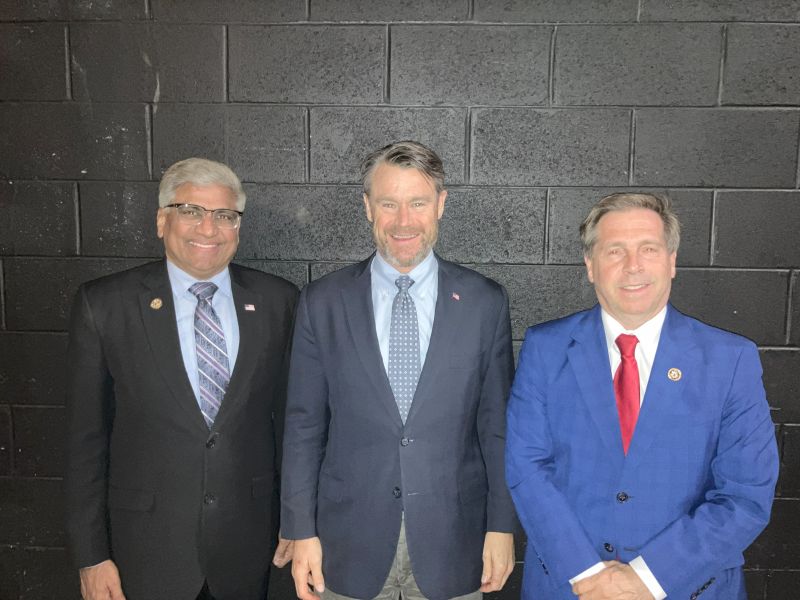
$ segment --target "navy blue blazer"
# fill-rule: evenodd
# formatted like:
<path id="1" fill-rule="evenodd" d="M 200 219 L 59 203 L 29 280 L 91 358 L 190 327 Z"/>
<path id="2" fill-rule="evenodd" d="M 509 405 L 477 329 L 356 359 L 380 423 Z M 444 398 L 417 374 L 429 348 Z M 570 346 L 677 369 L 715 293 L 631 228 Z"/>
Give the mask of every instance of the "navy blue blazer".
<path id="1" fill-rule="evenodd" d="M 282 535 L 292 540 L 320 536 L 323 550 L 323 574 L 331 591 L 357 598 L 372 598 L 380 591 L 391 568 L 404 512 L 409 552 L 414 574 L 421 591 L 432 600 L 442 600 L 475 591 L 479 587 L 485 531 L 512 531 L 516 520 L 504 477 L 505 407 L 513 371 L 513 362 L 507 295 L 499 284 L 459 265 L 439 259 L 438 295 L 429 349 L 407 421 L 403 424 L 384 368 L 375 331 L 369 259 L 312 282 L 302 291 L 293 343 L 285 429 L 282 492 Z"/>
<path id="2" fill-rule="evenodd" d="M 686 316 L 669 306 L 637 425 L 627 456 L 623 451 L 600 307 L 529 328 L 524 342 L 508 408 L 507 480 L 528 538 L 522 598 L 541 600 L 574 598 L 568 580 L 601 560 L 629 561 L 641 555 L 670 598 L 736 599 L 746 597 L 741 569 L 743 552 L 768 523 L 778 469 L 776 442 L 761 377 L 762 370 L 754 343 Z"/>

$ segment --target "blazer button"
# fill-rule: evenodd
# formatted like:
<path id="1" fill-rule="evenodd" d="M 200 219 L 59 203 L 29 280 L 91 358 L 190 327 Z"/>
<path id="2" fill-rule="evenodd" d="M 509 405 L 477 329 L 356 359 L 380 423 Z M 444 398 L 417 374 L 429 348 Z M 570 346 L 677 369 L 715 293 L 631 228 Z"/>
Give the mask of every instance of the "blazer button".
<path id="1" fill-rule="evenodd" d="M 628 494 L 627 493 L 623 491 L 624 492 L 619 492 L 616 496 L 617 501 L 620 503 L 625 503 L 629 498 Z"/>
<path id="2" fill-rule="evenodd" d="M 408 438 L 404 437 L 400 440 L 400 442 L 401 446 L 405 447 L 406 446 L 410 443 L 410 440 Z"/>
<path id="3" fill-rule="evenodd" d="M 211 505 L 215 503 L 216 499 L 214 495 L 210 494 L 205 494 L 204 499 L 204 503 L 207 505 Z"/>
<path id="4" fill-rule="evenodd" d="M 217 436 L 216 432 L 208 439 L 205 445 L 207 449 L 210 449 L 214 447 L 216 443 Z"/>
<path id="5" fill-rule="evenodd" d="M 394 497 L 396 498 L 400 498 L 401 496 L 401 491 L 399 487 L 394 487 L 392 492 Z"/>
<path id="6" fill-rule="evenodd" d="M 605 543 L 604 544 L 604 550 L 609 553 L 613 553 L 614 551 L 614 546 L 607 542 Z"/>

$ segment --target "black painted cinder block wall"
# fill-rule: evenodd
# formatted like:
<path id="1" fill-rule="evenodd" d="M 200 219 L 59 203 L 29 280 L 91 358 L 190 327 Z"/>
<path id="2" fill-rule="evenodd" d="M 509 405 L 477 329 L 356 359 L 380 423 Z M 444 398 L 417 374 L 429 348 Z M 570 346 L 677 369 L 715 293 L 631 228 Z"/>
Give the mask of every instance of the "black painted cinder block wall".
<path id="1" fill-rule="evenodd" d="M 680 309 L 756 340 L 762 349 L 766 383 L 783 458 L 772 524 L 746 553 L 750 598 L 777 600 L 800 598 L 800 201 L 798 155 L 800 132 L 800 0 L 427 0 L 421 3 L 386 0 L 1 0 L 0 19 L 0 600 L 78 597 L 77 579 L 64 550 L 61 508 L 65 328 L 69 299 L 80 282 L 161 255 L 154 231 L 157 181 L 166 166 L 180 158 L 198 154 L 228 162 L 246 181 L 250 198 L 238 259 L 301 284 L 368 253 L 371 244 L 356 185 L 358 162 L 365 152 L 397 138 L 416 138 L 436 148 L 445 161 L 451 193 L 441 232 L 440 253 L 496 278 L 509 289 L 515 340 L 521 340 L 525 326 L 589 306 L 594 300 L 581 266 L 576 227 L 590 204 L 606 191 L 628 188 L 670 190 L 686 228 L 673 300 Z M 277 574 L 272 598 L 292 598 L 287 573 Z M 518 598 L 521 569 L 519 564 L 506 591 L 491 598 Z"/>

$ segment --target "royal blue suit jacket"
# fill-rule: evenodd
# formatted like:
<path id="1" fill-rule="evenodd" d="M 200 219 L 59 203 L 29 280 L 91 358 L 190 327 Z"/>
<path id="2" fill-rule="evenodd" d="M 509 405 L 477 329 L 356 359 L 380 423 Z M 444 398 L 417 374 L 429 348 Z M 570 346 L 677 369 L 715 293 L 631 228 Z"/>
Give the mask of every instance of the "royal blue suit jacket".
<path id="1" fill-rule="evenodd" d="M 403 513 L 405 517 L 406 534 L 413 572 L 421 591 L 432 600 L 444 600 L 479 589 L 484 538 L 487 531 L 512 532 L 516 522 L 504 475 L 505 408 L 513 371 L 513 361 L 507 295 L 499 284 L 459 265 L 439 259 L 438 296 L 428 352 L 406 423 L 402 422 L 382 361 L 373 317 L 369 260 L 347 267 L 309 284 L 301 293 L 292 351 L 285 432 L 282 490 L 282 535 L 290 540 L 319 536 L 323 550 L 323 571 L 328 589 L 353 598 L 373 598 L 382 589 L 394 557 Z"/>
<path id="2" fill-rule="evenodd" d="M 517 510 L 528 537 L 523 588 L 523 599 L 574 599 L 568 580 L 601 560 L 631 561 L 640 554 L 670 598 L 745 599 L 742 552 L 768 523 L 778 468 L 777 449 L 755 344 L 741 337 L 712 327 L 687 316 L 669 306 L 639 418 L 627 457 L 623 451 L 600 307 L 530 328 L 526 334 L 508 407 L 507 478 Z"/>

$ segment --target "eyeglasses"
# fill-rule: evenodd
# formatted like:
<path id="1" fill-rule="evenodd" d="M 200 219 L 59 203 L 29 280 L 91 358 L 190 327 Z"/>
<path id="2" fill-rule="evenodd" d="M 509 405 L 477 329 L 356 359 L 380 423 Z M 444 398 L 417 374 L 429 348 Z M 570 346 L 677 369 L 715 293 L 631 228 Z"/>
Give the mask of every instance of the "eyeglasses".
<path id="1" fill-rule="evenodd" d="M 240 225 L 243 212 L 230 209 L 218 209 L 210 210 L 194 204 L 177 203 L 167 205 L 163 208 L 174 208 L 180 221 L 188 225 L 196 226 L 202 223 L 207 213 L 211 214 L 214 225 L 221 229 L 237 229 Z"/>

